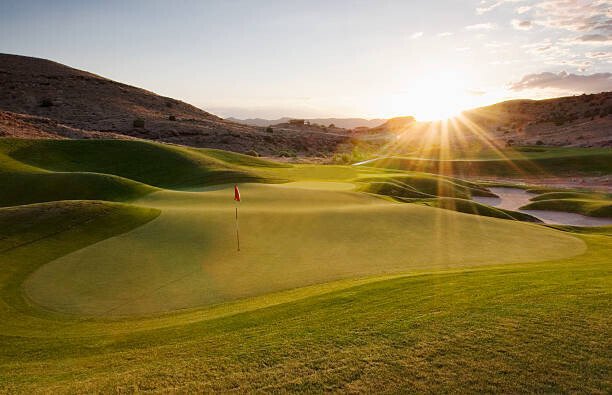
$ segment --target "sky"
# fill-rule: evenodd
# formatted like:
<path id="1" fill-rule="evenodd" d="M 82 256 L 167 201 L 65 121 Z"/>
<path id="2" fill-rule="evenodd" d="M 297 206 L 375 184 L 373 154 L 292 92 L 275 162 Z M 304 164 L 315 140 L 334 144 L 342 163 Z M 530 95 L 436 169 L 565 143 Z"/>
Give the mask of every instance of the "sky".
<path id="1" fill-rule="evenodd" d="M 612 1 L 528 0 L 344 1 L 339 0 L 277 1 L 192 1 L 188 0 L 54 1 L 0 0 L 0 52 L 46 58 L 184 101 L 221 116 L 274 118 L 283 117 L 383 117 L 413 115 L 422 120 L 445 118 L 466 109 L 514 98 L 543 98 L 612 90 Z"/>

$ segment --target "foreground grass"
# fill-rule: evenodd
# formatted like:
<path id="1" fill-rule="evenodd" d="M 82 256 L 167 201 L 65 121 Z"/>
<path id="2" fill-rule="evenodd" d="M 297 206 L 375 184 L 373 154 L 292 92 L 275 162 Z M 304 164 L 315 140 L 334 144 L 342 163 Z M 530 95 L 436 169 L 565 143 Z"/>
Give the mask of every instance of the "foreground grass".
<path id="1" fill-rule="evenodd" d="M 181 325 L 181 315 L 175 317 L 178 326 L 148 330 L 132 321 L 135 332 L 92 336 L 85 332 L 68 337 L 52 331 L 42 338 L 6 334 L 1 337 L 0 373 L 1 387 L 10 392 L 87 392 L 175 390 L 184 391 L 319 391 L 502 392 L 570 392 L 609 393 L 612 367 L 610 333 L 612 310 L 609 303 L 612 284 L 609 257 L 612 252 L 608 236 L 583 236 L 590 249 L 583 256 L 552 262 L 403 277 L 352 287 L 279 305 L 216 319 L 206 319 L 206 310 L 202 311 L 202 321 Z"/>

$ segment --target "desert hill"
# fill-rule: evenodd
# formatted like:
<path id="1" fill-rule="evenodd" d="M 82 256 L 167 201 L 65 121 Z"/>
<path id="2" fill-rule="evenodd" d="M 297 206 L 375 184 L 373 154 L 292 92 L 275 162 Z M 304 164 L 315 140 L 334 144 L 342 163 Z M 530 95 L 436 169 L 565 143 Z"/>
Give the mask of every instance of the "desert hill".
<path id="1" fill-rule="evenodd" d="M 54 138 L 140 138 L 199 147 L 210 147 L 242 152 L 255 152 L 266 155 L 276 155 L 284 153 L 307 155 L 316 152 L 332 152 L 347 139 L 336 135 L 321 134 L 309 139 L 309 146 L 303 143 L 308 136 L 296 131 L 286 134 L 265 132 L 265 129 L 228 121 L 181 101 L 128 85 L 44 59 L 5 54 L 0 54 L 0 136 Z"/>
<path id="2" fill-rule="evenodd" d="M 509 146 L 532 145 L 590 147 L 612 147 L 612 92 L 603 92 L 598 94 L 572 96 L 543 100 L 513 100 L 465 111 L 459 116 L 445 121 L 419 122 L 410 117 L 401 117 L 393 118 L 376 128 L 370 128 L 367 132 L 371 139 L 375 137 L 384 140 L 393 140 L 390 136 L 401 136 L 403 143 L 398 147 L 422 147 L 425 140 L 432 147 L 443 145 L 457 148 L 471 146 L 492 144 L 500 147 Z"/>

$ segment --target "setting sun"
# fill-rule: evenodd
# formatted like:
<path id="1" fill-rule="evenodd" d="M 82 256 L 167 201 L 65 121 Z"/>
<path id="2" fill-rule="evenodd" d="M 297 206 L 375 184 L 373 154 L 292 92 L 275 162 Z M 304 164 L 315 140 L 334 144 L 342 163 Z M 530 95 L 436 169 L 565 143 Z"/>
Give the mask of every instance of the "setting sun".
<path id="1" fill-rule="evenodd" d="M 466 76 L 455 72 L 440 72 L 415 79 L 405 84 L 405 89 L 382 100 L 381 111 L 389 116 L 411 114 L 419 121 L 443 120 L 458 115 L 463 111 L 478 104 L 477 97 L 470 93 L 467 82 Z"/>

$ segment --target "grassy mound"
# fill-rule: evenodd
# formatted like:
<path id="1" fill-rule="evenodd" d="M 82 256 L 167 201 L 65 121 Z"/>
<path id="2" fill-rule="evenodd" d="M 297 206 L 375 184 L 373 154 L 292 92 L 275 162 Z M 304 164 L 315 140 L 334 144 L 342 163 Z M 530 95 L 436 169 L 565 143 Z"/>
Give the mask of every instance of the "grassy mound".
<path id="1" fill-rule="evenodd" d="M 21 286 L 26 277 L 43 264 L 86 246 L 100 241 L 114 235 L 128 231 L 153 219 L 160 214 L 160 210 L 123 204 L 97 201 L 60 201 L 4 208 L 0 208 L 0 265 L 3 269 L 0 275 L 0 291 L 5 319 L 11 310 L 24 308 L 23 294 Z"/>
<path id="2" fill-rule="evenodd" d="M 158 189 L 127 179 L 111 175 L 91 173 L 60 173 L 35 171 L 37 172 L 0 172 L 0 183 L 3 187 L 0 193 L 0 206 L 9 206 L 63 200 L 90 200 L 129 201 L 141 197 Z"/>
<path id="3" fill-rule="evenodd" d="M 539 210 L 560 211 L 571 212 L 594 217 L 612 217 L 612 202 L 609 200 L 574 199 L 549 199 L 547 200 L 538 200 L 524 206 L 520 209 L 529 210 Z"/>
<path id="4" fill-rule="evenodd" d="M 234 152 L 215 149 L 203 148 L 205 149 L 198 149 L 199 152 L 203 152 L 207 156 L 235 165 L 255 167 L 284 168 L 292 166 L 285 164 L 271 161 L 255 157 Z"/>
<path id="5" fill-rule="evenodd" d="M 222 156 L 217 153 L 213 155 L 207 155 L 205 151 L 141 141 L 105 140 L 9 140 L 0 143 L 0 151 L 14 159 L 45 170 L 60 172 L 91 172 L 115 175 L 161 188 L 186 188 L 233 182 L 259 181 L 260 177 L 248 170 L 216 158 Z M 228 158 L 235 158 L 238 154 L 227 154 Z"/>
<path id="6" fill-rule="evenodd" d="M 543 193 L 531 199 L 533 201 L 549 200 L 568 199 L 598 200 L 605 200 L 607 199 L 612 200 L 612 194 L 601 193 L 585 192 L 564 192 L 560 191 L 558 192 L 551 192 Z"/>
<path id="7" fill-rule="evenodd" d="M 453 197 L 465 199 L 469 199 L 472 195 L 481 196 L 495 196 L 486 189 L 476 184 L 454 178 L 446 177 L 423 173 L 410 173 L 403 175 L 388 175 L 384 173 L 376 176 L 364 176 L 355 180 L 361 184 L 360 189 L 363 192 L 372 193 L 394 197 L 411 198 L 422 198 L 438 196 L 441 197 Z"/>
<path id="8" fill-rule="evenodd" d="M 489 206 L 471 200 L 452 198 L 436 198 L 432 199 L 426 199 L 415 201 L 415 202 L 433 207 L 465 213 L 489 217 L 522 221 L 531 222 L 541 222 L 540 220 L 530 215 L 523 213 Z"/>

